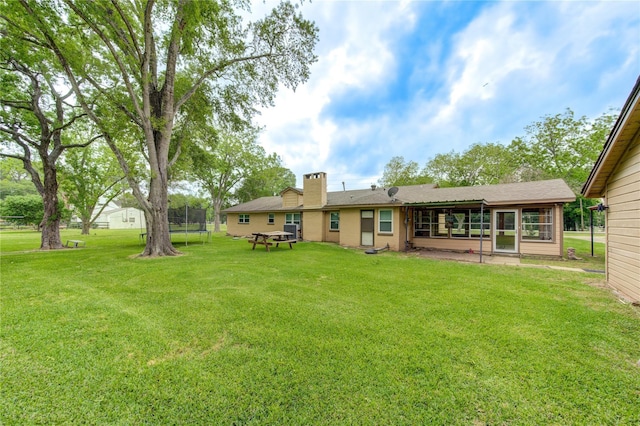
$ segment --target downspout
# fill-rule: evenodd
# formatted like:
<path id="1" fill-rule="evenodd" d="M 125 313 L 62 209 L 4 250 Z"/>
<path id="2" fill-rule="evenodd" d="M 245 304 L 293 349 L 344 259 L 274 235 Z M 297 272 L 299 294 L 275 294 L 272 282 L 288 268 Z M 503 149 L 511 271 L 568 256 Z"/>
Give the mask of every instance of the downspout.
<path id="1" fill-rule="evenodd" d="M 484 225 L 483 221 L 484 215 L 484 199 L 481 203 L 481 210 L 480 231 L 480 258 L 479 262 L 482 263 L 483 261 L 483 243 Z"/>
<path id="2" fill-rule="evenodd" d="M 405 221 L 404 219 L 405 225 L 405 251 L 406 253 L 409 249 L 408 234 L 408 224 L 409 220 L 408 211 L 408 207 L 405 207 Z"/>

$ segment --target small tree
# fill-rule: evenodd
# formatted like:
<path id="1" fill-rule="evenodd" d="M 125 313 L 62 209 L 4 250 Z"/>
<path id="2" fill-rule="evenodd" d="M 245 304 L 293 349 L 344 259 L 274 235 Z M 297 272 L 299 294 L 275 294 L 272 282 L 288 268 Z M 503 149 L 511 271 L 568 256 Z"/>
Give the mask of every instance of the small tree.
<path id="1" fill-rule="evenodd" d="M 124 178 L 121 169 L 112 153 L 107 146 L 102 144 L 88 147 L 82 150 L 73 150 L 68 152 L 64 159 L 64 163 L 60 168 L 62 179 L 61 189 L 65 196 L 67 202 L 80 219 L 82 223 L 82 234 L 89 235 L 92 225 L 102 212 L 108 203 L 120 195 L 124 191 L 121 183 Z M 101 198 L 104 202 L 102 208 L 95 210 Z"/>
<path id="2" fill-rule="evenodd" d="M 403 156 L 397 156 L 392 158 L 388 164 L 385 167 L 382 178 L 377 182 L 384 187 L 410 185 L 414 185 L 432 182 L 431 178 L 425 174 L 420 174 L 419 165 L 413 161 L 407 161 L 406 163 Z"/>
<path id="3" fill-rule="evenodd" d="M 192 166 L 191 174 L 207 193 L 210 197 L 214 212 L 214 232 L 220 232 L 220 212 L 223 206 L 230 196 L 232 189 L 238 186 L 246 177 L 251 176 L 254 170 L 263 168 L 267 161 L 264 149 L 256 143 L 257 130 L 251 128 L 241 132 L 236 132 L 229 130 L 218 130 L 206 125 L 193 137 L 199 141 L 198 145 L 194 144 L 190 147 L 189 154 Z"/>

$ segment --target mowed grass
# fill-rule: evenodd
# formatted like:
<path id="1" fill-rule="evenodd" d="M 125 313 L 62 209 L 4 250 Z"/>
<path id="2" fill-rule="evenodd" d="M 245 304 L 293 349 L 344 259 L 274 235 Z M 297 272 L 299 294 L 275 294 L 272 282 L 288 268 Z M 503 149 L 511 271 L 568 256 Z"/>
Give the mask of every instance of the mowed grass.
<path id="1" fill-rule="evenodd" d="M 271 251 L 217 234 L 209 244 L 200 244 L 196 236 L 186 247 L 178 236 L 174 241 L 184 255 L 176 258 L 141 259 L 134 256 L 143 250 L 137 232 L 99 230 L 84 238 L 88 247 L 50 252 L 24 251 L 38 246 L 39 235 L 33 232 L 1 233 L 1 327 L 0 424 L 290 424 L 639 424 L 640 415 L 640 316 L 637 308 L 621 303 L 602 287 L 603 275 L 542 269 L 456 263 L 387 252 L 373 255 L 328 244 L 303 242 Z M 63 238 L 79 238 L 78 231 L 63 231 Z"/>

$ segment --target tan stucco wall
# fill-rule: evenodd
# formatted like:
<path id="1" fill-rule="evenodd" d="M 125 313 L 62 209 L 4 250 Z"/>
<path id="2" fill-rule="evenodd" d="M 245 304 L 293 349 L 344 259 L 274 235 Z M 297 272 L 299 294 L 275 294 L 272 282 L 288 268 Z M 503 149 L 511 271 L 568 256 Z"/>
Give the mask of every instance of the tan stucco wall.
<path id="1" fill-rule="evenodd" d="M 304 217 L 303 222 L 304 225 L 303 238 L 308 241 L 316 241 L 320 242 L 324 241 L 324 220 L 325 214 L 321 211 L 304 211 L 303 216 Z"/>
<path id="2" fill-rule="evenodd" d="M 330 230 L 330 216 L 331 212 L 324 212 L 324 237 L 325 235 L 324 241 L 328 242 L 339 243 L 340 241 L 340 230 L 336 231 Z M 340 222 L 340 226 L 342 225 Z"/>
<path id="3" fill-rule="evenodd" d="M 605 205 L 609 205 L 606 214 L 606 243 L 607 247 L 606 266 L 608 283 L 634 301 L 640 301 L 640 136 L 636 135 L 635 139 L 607 182 Z"/>
<path id="4" fill-rule="evenodd" d="M 340 209 L 340 223 L 339 244 L 348 247 L 361 247 L 361 210 L 374 210 L 374 247 L 379 248 L 389 244 L 390 250 L 398 251 L 404 249 L 404 228 L 403 217 L 400 207 L 392 208 L 393 225 L 391 233 L 382 233 L 378 231 L 379 208 L 359 207 L 358 208 Z M 383 208 L 384 211 L 389 208 Z M 334 241 L 335 237 L 331 240 Z"/>
<path id="5" fill-rule="evenodd" d="M 227 234 L 233 236 L 250 236 L 254 232 L 259 232 L 280 231 L 284 229 L 285 215 L 284 213 L 275 213 L 275 220 L 274 224 L 268 224 L 268 213 L 249 213 L 250 221 L 248 224 L 242 224 L 238 223 L 238 213 L 227 213 Z"/>
<path id="6" fill-rule="evenodd" d="M 360 209 L 344 209 L 340 211 L 340 237 L 339 244 L 350 247 L 356 247 L 360 246 Z"/>

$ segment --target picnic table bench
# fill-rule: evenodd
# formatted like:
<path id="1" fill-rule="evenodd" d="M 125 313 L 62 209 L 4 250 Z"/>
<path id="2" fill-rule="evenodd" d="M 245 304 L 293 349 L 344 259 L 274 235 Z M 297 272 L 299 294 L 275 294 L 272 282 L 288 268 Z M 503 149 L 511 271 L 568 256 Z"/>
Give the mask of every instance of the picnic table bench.
<path id="1" fill-rule="evenodd" d="M 248 241 L 252 246 L 252 250 L 255 250 L 256 245 L 264 245 L 268 253 L 270 250 L 270 248 L 274 243 L 278 248 L 280 243 L 288 243 L 290 248 L 293 249 L 293 244 L 297 242 L 295 238 L 293 233 L 282 231 L 273 231 L 269 232 L 256 232 L 251 234 L 255 237 Z"/>
<path id="2" fill-rule="evenodd" d="M 76 248 L 81 247 L 85 247 L 86 245 L 85 241 L 79 240 L 67 240 L 66 243 L 66 247 L 71 247 Z"/>

